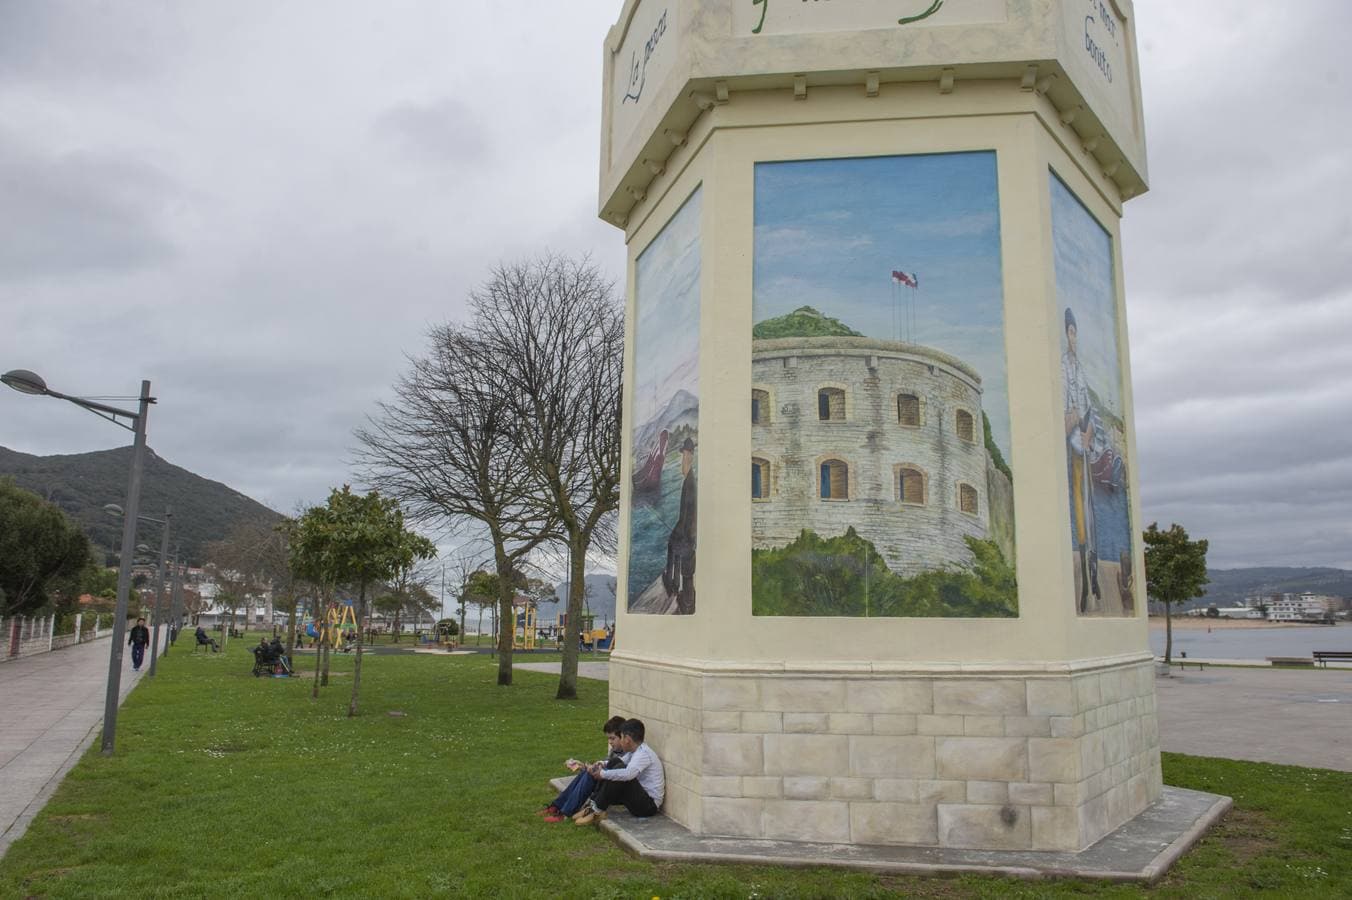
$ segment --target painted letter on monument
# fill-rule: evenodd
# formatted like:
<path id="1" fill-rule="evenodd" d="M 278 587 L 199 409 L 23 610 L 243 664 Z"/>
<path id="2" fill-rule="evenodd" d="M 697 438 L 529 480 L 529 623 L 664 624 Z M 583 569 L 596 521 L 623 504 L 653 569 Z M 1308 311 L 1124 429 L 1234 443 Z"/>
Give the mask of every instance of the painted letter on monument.
<path id="1" fill-rule="evenodd" d="M 1132 530 L 1130 525 L 1118 323 L 1111 237 L 1054 173 L 1050 177 L 1055 276 L 1061 336 L 1064 415 L 1076 606 L 1079 615 L 1127 616 L 1134 615 Z"/>
<path id="2" fill-rule="evenodd" d="M 751 421 L 752 565 L 753 611 L 756 615 L 1009 617 L 1018 615 L 998 194 L 994 151 L 944 154 L 759 163 L 756 167 Z"/>
<path id="3" fill-rule="evenodd" d="M 696 510 L 697 504 L 699 303 L 700 252 L 699 237 L 701 202 L 698 188 L 635 262 L 635 347 L 632 404 L 633 446 L 627 600 L 628 612 L 651 614 L 692 614 L 695 609 Z"/>

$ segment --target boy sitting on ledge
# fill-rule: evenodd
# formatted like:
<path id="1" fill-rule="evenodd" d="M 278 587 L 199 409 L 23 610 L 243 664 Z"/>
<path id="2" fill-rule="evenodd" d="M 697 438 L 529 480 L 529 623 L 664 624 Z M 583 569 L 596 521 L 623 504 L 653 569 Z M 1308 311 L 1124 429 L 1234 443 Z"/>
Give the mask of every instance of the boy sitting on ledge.
<path id="1" fill-rule="evenodd" d="M 604 769 L 597 763 L 588 769 L 589 774 L 601 783 L 601 788 L 589 803 L 589 807 L 573 820 L 581 826 L 605 819 L 609 807 L 617 803 L 624 806 L 635 817 L 643 818 L 655 815 L 664 799 L 665 784 L 663 767 L 655 752 L 644 742 L 645 726 L 639 719 L 629 719 L 620 728 L 620 749 L 630 754 L 629 761 L 623 768 Z"/>

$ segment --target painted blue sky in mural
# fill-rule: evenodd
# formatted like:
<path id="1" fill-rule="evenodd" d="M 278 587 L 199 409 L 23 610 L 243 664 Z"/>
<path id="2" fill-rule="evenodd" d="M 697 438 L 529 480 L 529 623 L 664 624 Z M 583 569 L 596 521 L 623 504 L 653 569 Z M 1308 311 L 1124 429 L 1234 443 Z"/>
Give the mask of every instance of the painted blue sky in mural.
<path id="1" fill-rule="evenodd" d="M 1109 235 L 1058 177 L 1051 173 L 1050 179 L 1055 276 L 1058 296 L 1062 302 L 1056 321 L 1063 322 L 1064 306 L 1071 306 L 1077 321 L 1077 353 L 1089 384 L 1109 411 L 1120 417 L 1123 413 L 1118 355 L 1112 250 Z M 1064 330 L 1059 341 L 1065 350 Z"/>
<path id="2" fill-rule="evenodd" d="M 760 322 L 807 304 L 873 338 L 912 340 L 947 352 L 969 363 L 983 378 L 983 408 L 989 417 L 996 444 L 1010 457 L 1010 440 L 995 153 L 983 152 L 763 163 L 756 164 L 755 193 L 754 317 Z M 919 291 L 893 285 L 893 269 L 919 276 Z"/>
<path id="3" fill-rule="evenodd" d="M 649 421 L 680 389 L 698 397 L 698 308 L 700 261 L 699 233 L 701 196 L 698 188 L 636 260 L 636 290 L 638 317 L 636 325 L 635 364 L 636 378 L 633 400 L 633 422 L 640 426 Z"/>

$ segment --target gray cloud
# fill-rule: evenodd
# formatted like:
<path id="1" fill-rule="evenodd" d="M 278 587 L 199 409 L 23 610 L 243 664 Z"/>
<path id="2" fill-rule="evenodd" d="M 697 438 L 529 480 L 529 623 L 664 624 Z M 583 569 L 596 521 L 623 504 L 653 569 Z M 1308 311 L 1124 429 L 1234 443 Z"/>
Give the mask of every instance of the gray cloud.
<path id="1" fill-rule="evenodd" d="M 434 102 L 417 104 L 409 103 L 399 104 L 379 116 L 374 127 L 377 135 L 391 139 L 414 159 L 438 164 L 474 162 L 483 158 L 489 147 L 482 126 L 471 109 L 457 100 L 446 98 Z"/>
<path id="2" fill-rule="evenodd" d="M 45 153 L 21 145 L 14 135 L 0 130 L 0 208 L 6 212 L 0 218 L 0 279 L 20 279 L 46 275 L 77 274 L 87 270 L 132 268 L 155 264 L 174 254 L 174 247 L 168 234 L 167 209 L 174 197 L 173 185 L 163 172 L 140 160 L 117 155 L 85 152 Z"/>

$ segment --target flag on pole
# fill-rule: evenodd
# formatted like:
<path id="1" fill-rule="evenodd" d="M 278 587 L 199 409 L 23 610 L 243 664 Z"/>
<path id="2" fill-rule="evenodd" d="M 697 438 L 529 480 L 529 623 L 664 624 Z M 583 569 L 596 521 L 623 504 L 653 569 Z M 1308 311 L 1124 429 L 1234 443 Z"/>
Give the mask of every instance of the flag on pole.
<path id="1" fill-rule="evenodd" d="M 914 289 L 918 289 L 918 276 L 898 270 L 892 270 L 891 275 L 893 283 L 902 284 Z"/>

